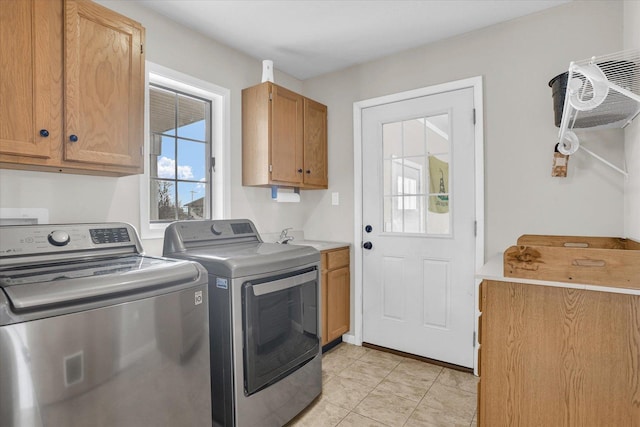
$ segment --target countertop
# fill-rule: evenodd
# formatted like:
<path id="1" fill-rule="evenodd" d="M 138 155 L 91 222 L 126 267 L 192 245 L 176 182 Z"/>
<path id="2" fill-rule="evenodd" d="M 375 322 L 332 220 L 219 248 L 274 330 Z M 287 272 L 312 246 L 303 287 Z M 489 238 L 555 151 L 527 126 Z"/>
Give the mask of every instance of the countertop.
<path id="1" fill-rule="evenodd" d="M 577 289 L 590 290 L 594 291 L 635 295 L 640 295 L 640 289 L 634 289 L 602 286 L 598 285 L 575 283 L 569 283 L 553 281 L 537 280 L 513 277 L 504 277 L 503 254 L 497 254 L 489 259 L 487 263 L 476 272 L 476 278 L 497 281 L 522 283 L 541 286 L 559 287 Z"/>
<path id="2" fill-rule="evenodd" d="M 293 238 L 295 239 L 290 241 L 286 244 L 297 245 L 310 246 L 314 248 L 319 251 L 323 251 L 341 248 L 350 247 L 350 243 L 343 242 L 325 241 L 313 240 L 297 239 Z"/>
<path id="3" fill-rule="evenodd" d="M 289 240 L 287 244 L 296 245 L 310 246 L 319 251 L 324 251 L 347 247 L 351 247 L 351 244 L 346 242 L 314 240 L 305 239 L 304 232 L 299 230 L 290 230 L 287 235 L 293 238 L 293 240 Z M 281 233 L 262 233 L 261 238 L 266 242 L 276 242 L 280 237 Z"/>

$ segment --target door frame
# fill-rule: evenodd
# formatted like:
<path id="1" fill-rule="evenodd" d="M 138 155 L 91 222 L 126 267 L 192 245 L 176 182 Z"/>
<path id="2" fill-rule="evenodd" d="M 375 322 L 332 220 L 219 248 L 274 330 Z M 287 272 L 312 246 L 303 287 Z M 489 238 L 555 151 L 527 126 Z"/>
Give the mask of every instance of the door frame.
<path id="1" fill-rule="evenodd" d="M 483 83 L 482 75 L 469 78 L 421 88 L 354 102 L 353 109 L 354 137 L 354 332 L 343 336 L 343 341 L 361 346 L 363 331 L 363 264 L 362 260 L 363 250 L 361 244 L 363 240 L 362 207 L 362 187 L 363 183 L 362 174 L 362 115 L 363 109 L 381 105 L 440 93 L 468 88 L 473 89 L 475 115 L 476 125 L 474 131 L 475 159 L 475 215 L 477 224 L 475 246 L 475 266 L 476 270 L 484 265 L 484 147 Z M 479 315 L 478 297 L 477 299 L 479 279 L 476 279 L 474 295 L 476 320 Z M 477 337 L 473 347 L 475 347 L 474 368 L 477 366 Z M 474 327 L 476 338 L 478 326 L 476 321 Z"/>

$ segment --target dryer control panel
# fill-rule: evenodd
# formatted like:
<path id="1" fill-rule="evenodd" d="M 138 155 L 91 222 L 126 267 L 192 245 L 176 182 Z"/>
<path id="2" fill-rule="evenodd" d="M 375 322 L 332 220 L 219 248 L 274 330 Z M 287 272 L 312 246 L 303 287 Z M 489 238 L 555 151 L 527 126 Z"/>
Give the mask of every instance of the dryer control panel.
<path id="1" fill-rule="evenodd" d="M 178 221 L 169 225 L 165 230 L 164 253 L 170 253 L 183 252 L 188 248 L 204 246 L 211 246 L 242 243 L 261 243 L 262 241 L 254 224 L 249 219 L 234 219 L 231 220 Z"/>

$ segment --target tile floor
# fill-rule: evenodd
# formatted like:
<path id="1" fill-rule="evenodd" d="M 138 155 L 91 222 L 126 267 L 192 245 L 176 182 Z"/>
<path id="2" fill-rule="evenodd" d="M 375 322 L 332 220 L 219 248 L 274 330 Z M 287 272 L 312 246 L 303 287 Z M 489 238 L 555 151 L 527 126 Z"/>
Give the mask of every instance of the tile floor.
<path id="1" fill-rule="evenodd" d="M 343 343 L 323 355 L 323 392 L 309 407 L 286 426 L 291 427 L 429 427 L 476 426 L 476 402 L 477 378 L 470 374 L 375 350 Z"/>

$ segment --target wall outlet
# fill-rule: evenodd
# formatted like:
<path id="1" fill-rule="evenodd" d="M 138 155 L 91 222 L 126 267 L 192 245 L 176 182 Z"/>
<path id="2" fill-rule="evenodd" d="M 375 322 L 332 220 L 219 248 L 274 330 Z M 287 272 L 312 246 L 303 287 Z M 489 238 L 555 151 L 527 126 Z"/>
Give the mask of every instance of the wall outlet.
<path id="1" fill-rule="evenodd" d="M 339 193 L 337 192 L 333 192 L 332 195 L 332 205 L 339 205 Z"/>

